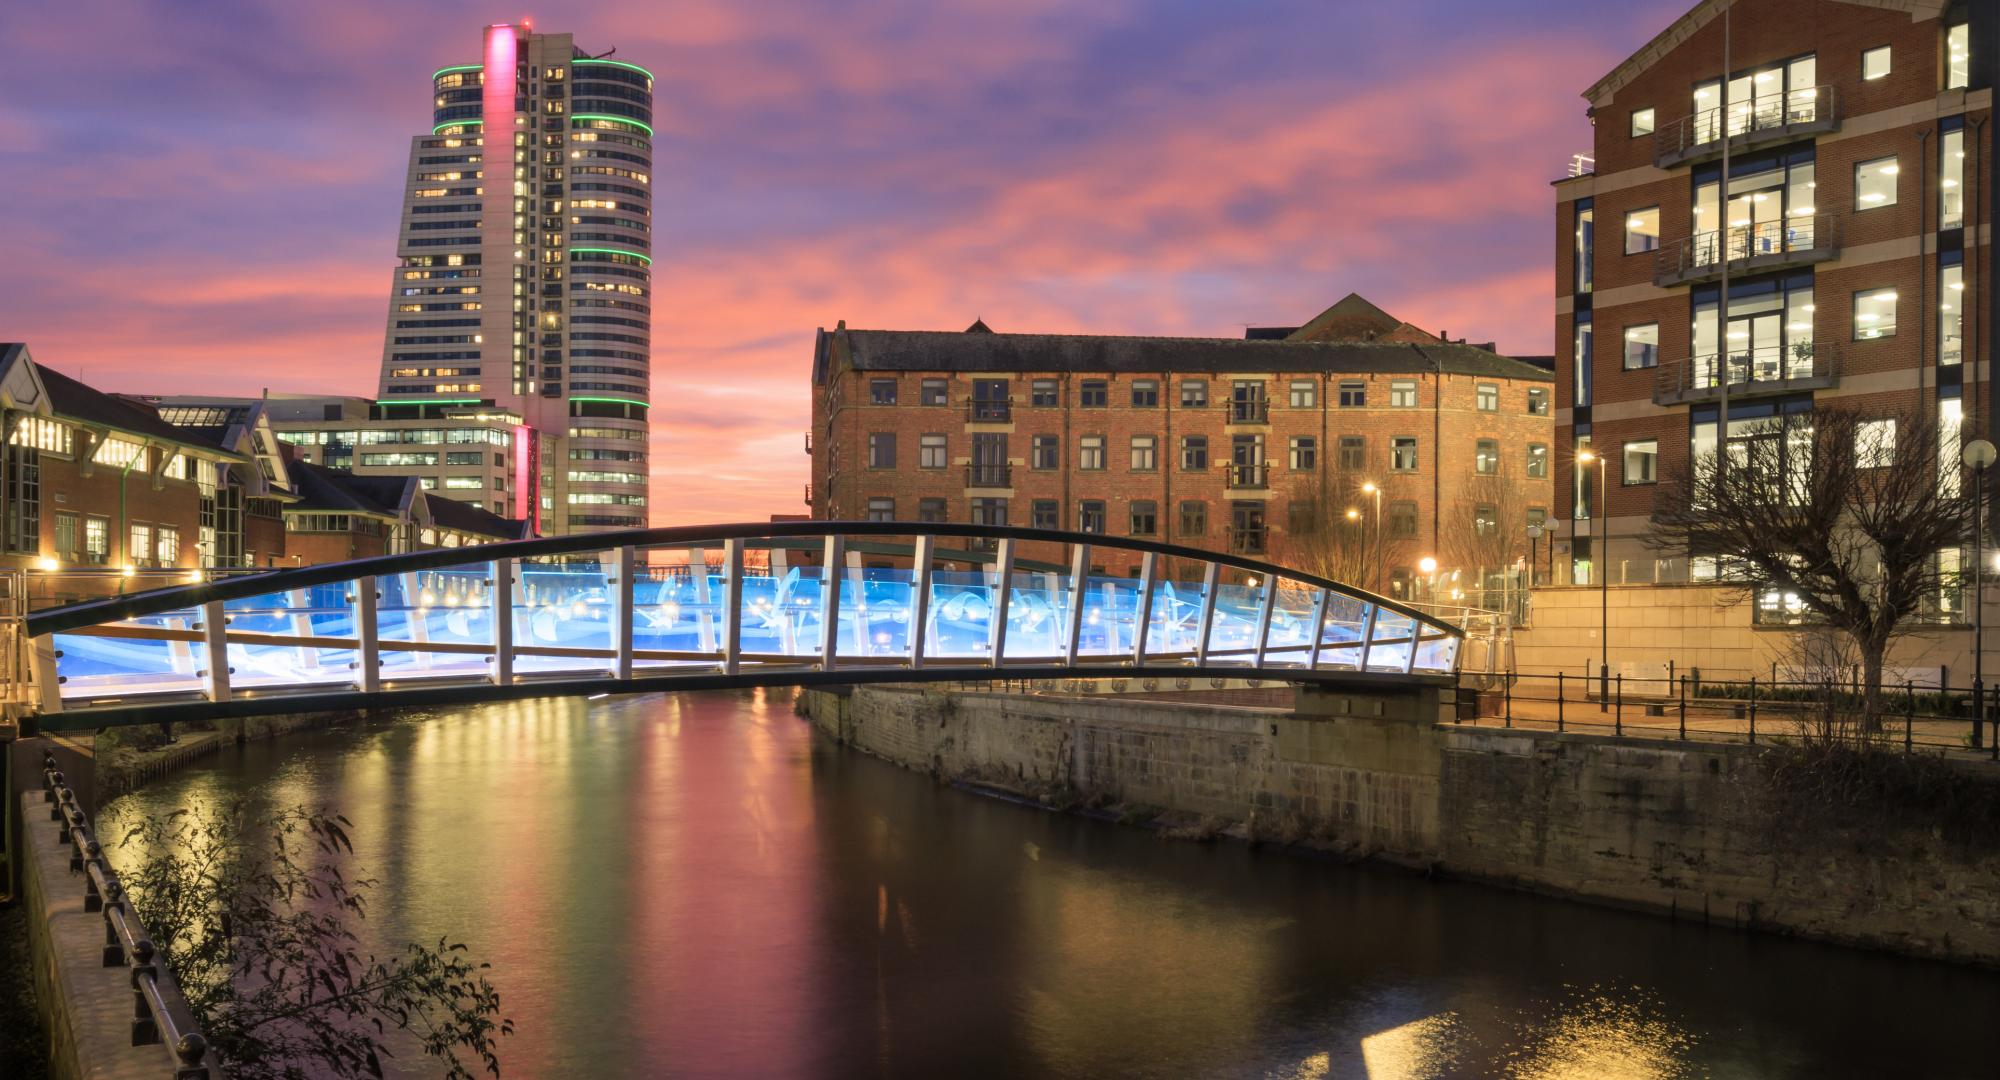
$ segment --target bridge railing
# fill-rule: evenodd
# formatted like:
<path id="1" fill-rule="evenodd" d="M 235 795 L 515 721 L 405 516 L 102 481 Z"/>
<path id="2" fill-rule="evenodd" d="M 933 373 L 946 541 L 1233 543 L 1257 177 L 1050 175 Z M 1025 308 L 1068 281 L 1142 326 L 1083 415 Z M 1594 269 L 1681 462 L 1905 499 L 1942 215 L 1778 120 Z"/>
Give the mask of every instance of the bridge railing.
<path id="1" fill-rule="evenodd" d="M 26 619 L 42 674 L 42 711 L 117 709 L 170 699 L 218 702 L 289 694 L 393 690 L 430 684 L 505 686 L 582 679 L 649 681 L 660 676 L 773 674 L 878 669 L 1243 668 L 1274 674 L 1340 672 L 1444 675 L 1455 670 L 1463 631 L 1448 622 L 1349 586 L 1246 558 L 1124 538 L 990 526 L 895 522 L 785 522 L 593 534 L 413 553 L 180 586 L 33 613 Z"/>

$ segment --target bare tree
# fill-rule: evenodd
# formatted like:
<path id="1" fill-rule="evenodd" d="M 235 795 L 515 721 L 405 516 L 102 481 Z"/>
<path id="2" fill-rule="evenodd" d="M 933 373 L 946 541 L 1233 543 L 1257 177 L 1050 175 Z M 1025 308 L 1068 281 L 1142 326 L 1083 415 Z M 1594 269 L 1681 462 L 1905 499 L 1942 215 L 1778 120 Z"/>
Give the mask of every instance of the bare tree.
<path id="1" fill-rule="evenodd" d="M 1749 592 L 1770 588 L 1790 592 L 1814 619 L 1851 637 L 1859 657 L 1863 684 L 1863 730 L 1879 729 L 1882 670 L 1889 645 L 1938 593 L 1940 552 L 1960 546 L 1967 517 L 1970 484 L 1948 483 L 1958 465 L 1940 461 L 1942 439 L 1936 421 L 1916 412 L 1863 413 L 1851 407 L 1820 406 L 1808 413 L 1776 418 L 1728 439 L 1725 453 L 1703 455 L 1668 477 L 1656 495 L 1650 545 L 1716 561 L 1719 579 Z"/>
<path id="2" fill-rule="evenodd" d="M 1472 606 L 1497 610 L 1505 605 L 1499 596 L 1488 596 L 1491 574 L 1511 572 L 1527 555 L 1528 487 L 1503 467 L 1494 473 L 1475 475 L 1462 486 L 1463 501 L 1446 513 L 1456 513 L 1458 521 L 1447 519 L 1440 531 L 1442 565 L 1461 572 Z"/>
<path id="3" fill-rule="evenodd" d="M 1359 481 L 1344 476 L 1315 473 L 1299 482 L 1290 494 L 1290 511 L 1275 553 L 1284 564 L 1340 582 L 1376 591 L 1385 587 L 1388 546 L 1386 523 L 1374 520 L 1374 498 L 1359 491 Z"/>

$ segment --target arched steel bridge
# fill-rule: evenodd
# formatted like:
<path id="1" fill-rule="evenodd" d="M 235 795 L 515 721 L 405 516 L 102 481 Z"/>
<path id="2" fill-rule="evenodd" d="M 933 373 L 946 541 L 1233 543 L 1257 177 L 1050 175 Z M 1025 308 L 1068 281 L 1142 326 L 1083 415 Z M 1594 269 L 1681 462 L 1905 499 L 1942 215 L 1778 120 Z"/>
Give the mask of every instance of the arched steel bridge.
<path id="1" fill-rule="evenodd" d="M 44 731 L 315 710 L 437 704 L 498 698 L 737 687 L 1010 678 L 1251 677 L 1306 683 L 1443 683 L 1456 671 L 1462 630 L 1384 597 L 1261 561 L 1166 544 L 1061 531 L 934 523 L 797 521 L 636 530 L 442 549 L 240 576 L 73 604 L 26 617 Z M 1092 573 L 1093 557 L 1113 553 L 1136 563 L 1136 576 Z"/>

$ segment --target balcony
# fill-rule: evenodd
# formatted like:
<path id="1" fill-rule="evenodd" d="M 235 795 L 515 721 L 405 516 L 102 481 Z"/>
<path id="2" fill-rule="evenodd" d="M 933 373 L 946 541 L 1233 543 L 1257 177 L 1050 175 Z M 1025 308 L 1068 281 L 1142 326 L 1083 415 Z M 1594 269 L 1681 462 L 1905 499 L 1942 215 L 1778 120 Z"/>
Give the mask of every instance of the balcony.
<path id="1" fill-rule="evenodd" d="M 1731 275 L 1767 272 L 1833 260 L 1840 252 L 1833 214 L 1822 213 L 1705 232 L 1678 240 L 1655 253 L 1654 283 L 1663 288 L 1718 279 L 1723 272 L 1725 233 L 1728 268 Z"/>
<path id="2" fill-rule="evenodd" d="M 1227 423 L 1240 424 L 1268 424 L 1269 403 L 1267 398 L 1259 397 L 1228 401 L 1223 404 L 1228 411 Z"/>
<path id="3" fill-rule="evenodd" d="M 1264 490 L 1268 488 L 1268 463 L 1264 464 L 1233 464 L 1227 467 L 1226 479 L 1227 487 L 1232 490 Z"/>
<path id="4" fill-rule="evenodd" d="M 809 483 L 804 485 L 803 502 L 809 507 L 813 505 L 813 492 L 812 485 Z"/>
<path id="5" fill-rule="evenodd" d="M 1729 392 L 1732 399 L 1831 388 L 1840 382 L 1836 348 L 1831 343 L 1800 343 L 1789 346 L 1739 350 L 1729 359 Z M 1708 354 L 1664 363 L 1656 370 L 1653 403 L 1664 406 L 1712 401 L 1720 397 L 1722 368 L 1719 355 Z"/>
<path id="6" fill-rule="evenodd" d="M 971 464 L 966 467 L 966 487 L 971 488 L 1007 488 L 1011 486 L 1011 466 L 1007 464 Z"/>
<path id="7" fill-rule="evenodd" d="M 1819 86 L 1778 94 L 1754 96 L 1748 105 L 1735 104 L 1727 126 L 1730 151 L 1745 151 L 1837 130 L 1840 125 L 1838 105 L 1833 86 Z M 1721 108 L 1711 108 L 1694 113 L 1655 130 L 1655 166 L 1667 169 L 1720 156 L 1723 150 Z"/>
<path id="8" fill-rule="evenodd" d="M 804 434 L 804 452 L 809 455 L 813 453 L 813 436 L 811 431 L 807 430 Z"/>
<path id="9" fill-rule="evenodd" d="M 972 423 L 1005 423 L 1011 421 L 1011 399 L 984 399 L 974 398 L 967 402 L 967 422 Z"/>
<path id="10" fill-rule="evenodd" d="M 1231 527 L 1228 532 L 1229 551 L 1234 554 L 1251 555 L 1263 555 L 1266 551 L 1267 528 L 1262 526 L 1252 527 Z"/>

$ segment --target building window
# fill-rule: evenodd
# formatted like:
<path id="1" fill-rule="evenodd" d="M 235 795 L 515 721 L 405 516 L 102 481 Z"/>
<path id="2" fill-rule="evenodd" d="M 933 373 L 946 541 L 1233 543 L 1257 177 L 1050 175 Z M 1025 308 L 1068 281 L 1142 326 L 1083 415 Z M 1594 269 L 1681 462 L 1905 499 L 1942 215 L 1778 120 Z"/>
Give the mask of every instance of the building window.
<path id="1" fill-rule="evenodd" d="M 1624 242 L 1624 253 L 1629 255 L 1657 250 L 1660 236 L 1660 212 L 1657 206 L 1628 212 L 1625 217 Z"/>
<path id="2" fill-rule="evenodd" d="M 1893 205 L 1897 202 L 1897 178 L 1900 171 L 1897 157 L 1891 156 L 1858 163 L 1854 167 L 1855 210 L 1860 211 Z"/>
<path id="3" fill-rule="evenodd" d="M 1549 474 L 1549 452 L 1547 444 L 1530 443 L 1527 450 L 1526 476 L 1530 478 L 1546 478 Z"/>
<path id="4" fill-rule="evenodd" d="M 85 520 L 83 556 L 82 561 L 89 565 L 103 565 L 108 562 L 109 544 L 109 518 L 88 515 Z"/>
<path id="5" fill-rule="evenodd" d="M 1894 418 L 1861 422 L 1856 428 L 1856 465 L 1863 469 L 1886 468 L 1894 465 L 1896 428 Z"/>
<path id="6" fill-rule="evenodd" d="M 1938 363 L 1943 366 L 1958 365 L 1963 356 L 1963 309 L 1965 302 L 1962 265 L 1948 265 L 1940 268 L 1939 356 Z"/>
<path id="7" fill-rule="evenodd" d="M 948 465 L 947 446 L 947 437 L 942 434 L 925 434 L 920 436 L 920 467 L 927 469 L 943 469 Z"/>
<path id="8" fill-rule="evenodd" d="M 1318 511 L 1317 503 L 1309 499 L 1295 498 L 1286 505 L 1286 532 L 1294 534 L 1303 535 L 1313 531 Z"/>
<path id="9" fill-rule="evenodd" d="M 1007 512 L 1008 500 L 1003 497 L 976 497 L 971 500 L 971 524 L 1002 527 L 1007 526 Z"/>
<path id="10" fill-rule="evenodd" d="M 947 507 L 945 499 L 936 497 L 928 497 L 919 499 L 918 521 L 929 523 L 942 523 L 947 521 Z"/>
<path id="11" fill-rule="evenodd" d="M 1887 45 L 1866 49 L 1861 55 L 1861 77 L 1863 81 L 1871 81 L 1885 77 L 1891 73 L 1892 67 L 1891 47 Z"/>
<path id="12" fill-rule="evenodd" d="M 1657 367 L 1660 326 L 1656 323 L 1626 327 L 1624 338 L 1624 370 L 1632 370 Z"/>
<path id="13" fill-rule="evenodd" d="M 1500 394 L 1498 384 L 1483 384 L 1476 385 L 1476 408 L 1480 411 L 1498 411 Z"/>
<path id="14" fill-rule="evenodd" d="M 1532 415 L 1550 415 L 1550 402 L 1548 390 L 1540 388 L 1532 388 L 1527 391 L 1527 414 Z"/>
<path id="15" fill-rule="evenodd" d="M 1630 115 L 1629 132 L 1630 137 L 1637 137 L 1653 133 L 1655 129 L 1655 109 L 1649 108 L 1633 110 Z"/>
<path id="16" fill-rule="evenodd" d="M 1473 523 L 1474 535 L 1481 538 L 1488 538 L 1497 534 L 1499 526 L 1497 508 L 1491 505 L 1477 505 L 1474 512 Z"/>
<path id="17" fill-rule="evenodd" d="M 1574 223 L 1573 252 L 1573 291 L 1577 294 L 1590 294 L 1593 289 L 1594 229 L 1594 210 L 1589 200 L 1580 200 L 1576 205 Z"/>
<path id="18" fill-rule="evenodd" d="M 1136 435 L 1131 437 L 1130 452 L 1130 468 L 1134 471 L 1157 471 L 1157 437 L 1152 435 Z"/>
<path id="19" fill-rule="evenodd" d="M 1580 316 L 1574 327 L 1573 346 L 1573 405 L 1583 407 L 1591 405 L 1593 389 L 1593 373 L 1592 354 L 1594 342 L 1593 321 Z"/>
<path id="20" fill-rule="evenodd" d="M 897 382 L 893 379 L 871 379 L 870 384 L 870 402 L 874 405 L 895 405 L 897 401 Z"/>
<path id="21" fill-rule="evenodd" d="M 1317 439 L 1312 436 L 1292 436 L 1289 442 L 1289 467 L 1296 472 L 1317 469 Z"/>
<path id="22" fill-rule="evenodd" d="M 141 524 L 132 524 L 130 528 L 128 549 L 126 560 L 130 566 L 151 566 L 153 557 L 152 530 L 151 525 Z"/>
<path id="23" fill-rule="evenodd" d="M 1418 403 L 1416 380 L 1396 380 L 1391 382 L 1389 403 L 1391 407 L 1402 408 L 1416 408 Z"/>
<path id="24" fill-rule="evenodd" d="M 1625 486 L 1657 483 L 1658 442 L 1654 439 L 1625 442 L 1622 481 Z"/>
<path id="25" fill-rule="evenodd" d="M 1416 437 L 1398 436 L 1391 439 L 1391 470 L 1402 472 L 1415 472 L 1418 468 L 1418 442 Z"/>
<path id="26" fill-rule="evenodd" d="M 78 516 L 75 512 L 59 511 L 55 513 L 54 528 L 54 554 L 59 560 L 75 562 L 79 551 L 80 537 Z"/>
<path id="27" fill-rule="evenodd" d="M 1960 23 L 1948 27 L 1945 32 L 1946 52 L 1946 75 L 1944 83 L 1946 89 L 1963 88 L 1969 84 L 1969 23 Z"/>
<path id="28" fill-rule="evenodd" d="M 1055 435 L 1036 435 L 1031 437 L 1031 468 L 1038 470 L 1052 470 L 1060 467 L 1060 446 L 1059 437 Z"/>
<path id="29" fill-rule="evenodd" d="M 1289 386 L 1289 403 L 1292 408 L 1315 408 L 1317 401 L 1317 382 L 1312 380 L 1293 380 Z"/>
<path id="30" fill-rule="evenodd" d="M 1105 439 L 1103 435 L 1086 435 L 1080 437 L 1078 469 L 1088 471 L 1104 470 L 1106 466 Z"/>
<path id="31" fill-rule="evenodd" d="M 1150 500 L 1136 500 L 1130 503 L 1130 536 L 1150 536 L 1158 534 L 1157 503 Z"/>
<path id="32" fill-rule="evenodd" d="M 1963 228 L 1964 222 L 1964 179 L 1965 171 L 1964 130 L 1960 128 L 1940 133 L 1939 218 L 1938 228 L 1942 230 Z"/>
<path id="33" fill-rule="evenodd" d="M 1853 336 L 1857 341 L 1893 336 L 1896 331 L 1896 307 L 1898 295 L 1894 290 L 1873 290 L 1853 294 Z"/>
<path id="34" fill-rule="evenodd" d="M 1183 436 L 1181 443 L 1181 466 L 1184 471 L 1205 471 L 1209 464 L 1209 451 L 1208 438 L 1204 436 Z"/>
<path id="35" fill-rule="evenodd" d="M 886 497 L 870 497 L 867 502 L 867 520 L 874 521 L 895 521 L 895 512 L 894 499 Z"/>
<path id="36" fill-rule="evenodd" d="M 1390 503 L 1386 512 L 1388 533 L 1392 538 L 1403 539 L 1415 538 L 1418 531 L 1418 513 L 1417 504 L 1412 501 L 1398 501 Z"/>
<path id="37" fill-rule="evenodd" d="M 1491 475 L 1497 473 L 1499 458 L 1498 441 L 1489 439 L 1476 440 L 1475 449 L 1475 472 L 1482 475 Z"/>
<path id="38" fill-rule="evenodd" d="M 895 448 L 896 438 L 894 433 L 877 432 L 869 434 L 868 440 L 869 468 L 885 469 L 894 468 L 896 455 Z"/>
<path id="39" fill-rule="evenodd" d="M 1081 500 L 1078 505 L 1078 532 L 1103 534 L 1105 530 L 1105 503 L 1100 500 Z"/>
<path id="40" fill-rule="evenodd" d="M 1082 380 L 1079 384 L 1079 406 L 1086 408 L 1103 408 L 1108 406 L 1108 383 L 1104 380 Z"/>
<path id="41" fill-rule="evenodd" d="M 1206 534 L 1206 503 L 1194 500 L 1186 500 L 1179 503 L 1178 520 L 1178 535 L 1185 537 L 1198 537 Z"/>
<path id="42" fill-rule="evenodd" d="M 16 437 L 9 440 L 0 457 L 0 467 L 4 468 L 5 524 L 5 547 L 10 553 L 36 554 L 40 547 L 40 449 Z"/>
<path id="43" fill-rule="evenodd" d="M 1359 471 L 1366 468 L 1366 439 L 1361 436 L 1340 436 L 1338 444 L 1339 466 L 1342 470 Z"/>
<path id="44" fill-rule="evenodd" d="M 1031 528 L 1054 530 L 1060 527 L 1058 502 L 1054 500 L 1034 500 L 1031 504 Z"/>
<path id="45" fill-rule="evenodd" d="M 948 381 L 944 379 L 925 378 L 920 383 L 920 405 L 941 407 L 949 404 Z"/>
<path id="46" fill-rule="evenodd" d="M 1156 408 L 1159 404 L 1159 385 L 1156 380 L 1142 379 L 1132 381 L 1130 392 L 1131 405 L 1135 408 Z"/>
<path id="47" fill-rule="evenodd" d="M 1366 382 L 1354 381 L 1344 381 L 1339 384 L 1339 406 L 1343 408 L 1355 408 L 1366 407 Z"/>
<path id="48" fill-rule="evenodd" d="M 1038 379 L 1031 382 L 1031 406 L 1036 407 L 1055 407 L 1059 405 L 1059 383 L 1052 379 Z"/>
<path id="49" fill-rule="evenodd" d="M 1208 383 L 1204 380 L 1183 380 L 1180 385 L 1180 402 L 1183 407 L 1205 407 L 1209 404 L 1208 389 Z"/>

